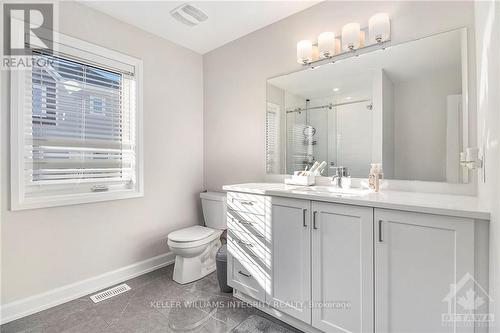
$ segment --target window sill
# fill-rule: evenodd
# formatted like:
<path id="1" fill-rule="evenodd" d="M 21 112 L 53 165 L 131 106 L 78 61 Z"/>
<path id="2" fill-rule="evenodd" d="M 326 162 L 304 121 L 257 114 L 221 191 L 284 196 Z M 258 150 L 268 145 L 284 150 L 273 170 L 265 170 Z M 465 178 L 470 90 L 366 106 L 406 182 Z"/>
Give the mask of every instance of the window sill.
<path id="1" fill-rule="evenodd" d="M 61 195 L 39 198 L 30 198 L 17 202 L 11 201 L 11 211 L 15 211 L 31 209 L 44 208 L 92 203 L 116 200 L 129 199 L 143 197 L 144 195 L 143 190 L 123 190 L 123 191 L 83 194 Z"/>

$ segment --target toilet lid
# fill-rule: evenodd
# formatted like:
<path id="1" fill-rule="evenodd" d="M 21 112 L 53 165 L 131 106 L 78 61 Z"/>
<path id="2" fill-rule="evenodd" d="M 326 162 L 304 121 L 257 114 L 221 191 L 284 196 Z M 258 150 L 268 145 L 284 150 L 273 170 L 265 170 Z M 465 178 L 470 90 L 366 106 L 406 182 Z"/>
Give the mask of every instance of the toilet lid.
<path id="1" fill-rule="evenodd" d="M 181 229 L 173 232 L 168 235 L 168 237 L 171 241 L 178 242 L 189 242 L 201 240 L 207 238 L 215 232 L 213 229 L 201 226 L 193 226 L 187 228 Z"/>

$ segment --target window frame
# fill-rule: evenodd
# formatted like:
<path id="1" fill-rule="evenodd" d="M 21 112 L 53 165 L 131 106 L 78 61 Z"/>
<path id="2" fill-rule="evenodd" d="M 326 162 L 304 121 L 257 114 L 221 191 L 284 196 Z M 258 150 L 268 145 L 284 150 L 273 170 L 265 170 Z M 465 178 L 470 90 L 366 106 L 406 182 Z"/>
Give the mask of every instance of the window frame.
<path id="1" fill-rule="evenodd" d="M 133 189 L 119 190 L 107 192 L 95 192 L 47 195 L 34 197 L 26 197 L 25 192 L 24 169 L 24 160 L 25 138 L 24 134 L 25 120 L 25 69 L 10 69 L 10 76 L 11 98 L 10 151 L 11 200 L 10 207 L 12 211 L 39 208 L 72 205 L 141 197 L 144 197 L 144 172 L 143 149 L 143 60 L 60 33 L 53 32 L 54 50 L 63 54 L 104 69 L 108 68 L 133 71 L 136 84 L 135 108 L 136 112 L 135 119 L 135 165 L 136 183 Z"/>

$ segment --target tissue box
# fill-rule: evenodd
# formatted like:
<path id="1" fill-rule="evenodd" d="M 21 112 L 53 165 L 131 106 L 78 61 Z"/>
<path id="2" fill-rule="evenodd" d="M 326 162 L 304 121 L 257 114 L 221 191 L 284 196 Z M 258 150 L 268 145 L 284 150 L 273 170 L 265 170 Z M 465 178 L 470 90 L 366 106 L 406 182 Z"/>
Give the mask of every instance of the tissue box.
<path id="1" fill-rule="evenodd" d="M 310 186 L 315 184 L 315 176 L 312 175 L 306 176 L 292 175 L 292 178 L 289 178 L 285 179 L 285 184 L 293 185 Z"/>

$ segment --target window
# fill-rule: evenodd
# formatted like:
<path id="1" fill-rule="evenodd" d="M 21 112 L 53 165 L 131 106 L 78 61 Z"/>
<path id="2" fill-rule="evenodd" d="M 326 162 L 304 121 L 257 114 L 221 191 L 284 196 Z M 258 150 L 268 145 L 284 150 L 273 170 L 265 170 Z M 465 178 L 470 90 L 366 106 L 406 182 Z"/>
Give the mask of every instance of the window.
<path id="1" fill-rule="evenodd" d="M 141 97 L 139 92 L 142 63 L 137 59 L 59 34 L 57 51 L 33 53 L 32 68 L 11 72 L 12 83 L 12 210 L 63 205 L 142 196 L 141 123 Z"/>
<path id="2" fill-rule="evenodd" d="M 267 103 L 266 122 L 266 172 L 269 174 L 280 174 L 280 153 L 279 148 L 280 118 L 280 106 L 276 104 L 272 103 Z"/>

